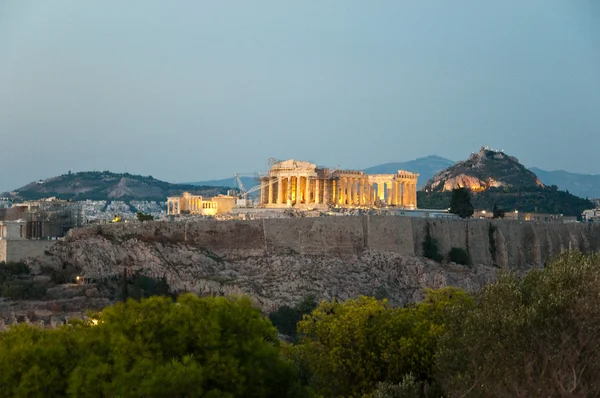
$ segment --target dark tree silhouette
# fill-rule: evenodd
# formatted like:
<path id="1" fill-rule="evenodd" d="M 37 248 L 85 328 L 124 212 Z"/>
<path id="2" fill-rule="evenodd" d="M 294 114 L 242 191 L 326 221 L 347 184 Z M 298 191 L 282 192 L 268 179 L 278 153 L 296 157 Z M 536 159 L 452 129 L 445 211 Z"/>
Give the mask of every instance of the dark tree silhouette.
<path id="1" fill-rule="evenodd" d="M 462 218 L 468 218 L 472 216 L 474 212 L 474 208 L 471 202 L 471 197 L 470 193 L 467 188 L 462 187 L 453 190 L 450 204 L 450 213 L 456 214 Z"/>

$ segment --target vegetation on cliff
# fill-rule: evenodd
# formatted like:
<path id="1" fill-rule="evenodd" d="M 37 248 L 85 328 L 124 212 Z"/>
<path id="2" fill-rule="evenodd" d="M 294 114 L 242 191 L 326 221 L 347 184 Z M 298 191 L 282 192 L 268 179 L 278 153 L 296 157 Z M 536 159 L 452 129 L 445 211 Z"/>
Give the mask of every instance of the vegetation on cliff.
<path id="1" fill-rule="evenodd" d="M 17 397 L 35 396 L 210 397 L 355 397 L 388 398 L 396 397 L 595 396 L 599 395 L 600 349 L 600 256 L 568 252 L 554 259 L 546 268 L 532 271 L 522 279 L 507 273 L 477 293 L 471 294 L 452 288 L 428 291 L 425 300 L 417 304 L 393 308 L 387 301 L 363 296 L 344 302 L 322 302 L 309 314 L 304 314 L 297 324 L 298 339 L 292 344 L 278 342 L 276 329 L 246 298 L 199 298 L 186 293 L 174 301 L 166 297 L 132 300 L 107 308 L 100 314 L 92 314 L 90 322 L 76 321 L 55 330 L 42 330 L 25 324 L 0 333 L 0 387 L 3 395 Z"/>
<path id="2" fill-rule="evenodd" d="M 126 173 L 117 173 L 93 171 L 87 172 L 70 173 L 40 181 L 33 182 L 16 190 L 16 199 L 33 200 L 48 197 L 56 197 L 61 199 L 82 200 L 109 200 L 113 199 L 124 200 L 145 200 L 164 201 L 169 196 L 180 194 L 185 191 L 200 195 L 213 196 L 222 193 L 226 193 L 227 187 L 199 186 L 184 184 L 173 184 L 155 179 L 151 176 L 143 176 Z"/>
<path id="3" fill-rule="evenodd" d="M 572 195 L 568 192 L 558 190 L 554 185 L 550 187 L 544 187 L 516 189 L 512 188 L 490 188 L 480 192 L 473 192 L 471 196 L 471 202 L 476 209 L 482 209 L 491 210 L 496 206 L 505 211 L 533 212 L 557 214 L 562 214 L 566 216 L 580 216 L 584 209 L 594 208 L 594 204 L 588 200 Z M 450 205 L 452 192 L 433 192 L 427 193 L 419 190 L 417 202 L 420 208 L 441 209 L 448 209 Z"/>

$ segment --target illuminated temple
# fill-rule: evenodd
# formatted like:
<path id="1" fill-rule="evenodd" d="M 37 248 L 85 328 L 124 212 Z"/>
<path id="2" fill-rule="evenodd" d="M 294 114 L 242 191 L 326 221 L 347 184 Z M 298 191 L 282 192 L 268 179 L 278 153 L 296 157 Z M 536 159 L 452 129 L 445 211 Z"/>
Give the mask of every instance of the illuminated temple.
<path id="1" fill-rule="evenodd" d="M 260 206 L 266 208 L 283 208 L 287 207 L 304 208 L 325 208 L 330 206 L 349 207 L 387 207 L 391 206 L 412 209 L 417 208 L 417 180 L 419 175 L 411 172 L 400 170 L 395 174 L 367 174 L 363 171 L 320 168 L 313 164 L 303 161 L 297 161 L 292 159 L 276 163 L 271 166 L 267 176 L 262 178 L 261 185 L 261 199 Z"/>

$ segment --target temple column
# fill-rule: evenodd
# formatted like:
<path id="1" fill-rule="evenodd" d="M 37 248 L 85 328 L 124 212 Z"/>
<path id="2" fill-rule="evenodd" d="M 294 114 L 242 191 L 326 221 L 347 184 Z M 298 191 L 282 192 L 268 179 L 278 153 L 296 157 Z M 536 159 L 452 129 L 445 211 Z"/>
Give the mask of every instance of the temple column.
<path id="1" fill-rule="evenodd" d="M 283 204 L 283 179 L 280 175 L 278 178 L 277 187 L 277 204 Z"/>
<path id="2" fill-rule="evenodd" d="M 413 183 L 412 186 L 412 202 L 411 204 L 415 207 L 416 207 L 417 199 L 417 190 L 416 183 Z"/>
<path id="3" fill-rule="evenodd" d="M 338 180 L 332 180 L 331 183 L 331 202 L 333 205 L 337 204 L 337 197 L 336 193 L 338 185 Z"/>
<path id="4" fill-rule="evenodd" d="M 353 206 L 355 203 L 355 179 L 353 178 L 349 178 L 348 180 L 349 184 L 348 189 L 348 204 Z"/>
<path id="5" fill-rule="evenodd" d="M 359 189 L 359 205 L 362 206 L 365 204 L 364 201 L 365 184 L 364 179 L 360 179 L 359 182 L 358 191 Z"/>
<path id="6" fill-rule="evenodd" d="M 409 190 L 408 183 L 405 181 L 403 181 L 403 206 L 408 208 L 410 199 L 409 198 Z"/>
<path id="7" fill-rule="evenodd" d="M 288 206 L 291 206 L 292 196 L 292 177 L 290 176 L 287 177 L 286 198 L 286 202 Z"/>
<path id="8" fill-rule="evenodd" d="M 315 204 L 320 204 L 320 180 L 317 178 L 315 181 Z"/>
<path id="9" fill-rule="evenodd" d="M 296 205 L 300 205 L 302 201 L 301 184 L 301 177 L 299 176 L 297 176 L 296 187 Z"/>
<path id="10" fill-rule="evenodd" d="M 350 179 L 346 177 L 345 179 L 344 177 L 344 198 L 343 203 L 346 205 L 350 203 Z"/>
<path id="11" fill-rule="evenodd" d="M 311 185 L 312 181 L 307 175 L 306 179 L 305 190 L 305 203 L 308 204 L 312 203 L 311 198 L 311 194 L 312 190 Z"/>
<path id="12" fill-rule="evenodd" d="M 273 178 L 269 177 L 268 194 L 268 204 L 273 204 L 273 190 Z"/>
<path id="13" fill-rule="evenodd" d="M 393 189 L 392 191 L 392 186 L 391 182 L 388 182 L 386 191 L 387 191 L 386 205 L 391 205 L 392 203 L 392 195 Z"/>
<path id="14" fill-rule="evenodd" d="M 343 205 L 346 205 L 348 201 L 348 180 L 345 176 L 342 180 L 342 181 L 341 187 L 342 185 L 341 193 L 341 200 Z"/>

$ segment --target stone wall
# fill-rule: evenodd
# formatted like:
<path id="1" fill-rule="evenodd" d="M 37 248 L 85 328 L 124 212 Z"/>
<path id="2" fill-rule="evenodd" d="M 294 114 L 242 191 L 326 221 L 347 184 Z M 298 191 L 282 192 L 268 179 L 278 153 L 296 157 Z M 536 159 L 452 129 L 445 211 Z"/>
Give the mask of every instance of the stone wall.
<path id="1" fill-rule="evenodd" d="M 0 240 L 0 262 L 5 261 L 5 262 L 14 261 L 22 261 L 29 257 L 35 257 L 43 255 L 45 251 L 49 249 L 57 241 L 41 240 Z"/>
<path id="2" fill-rule="evenodd" d="M 428 225 L 432 237 L 437 241 L 441 252 L 446 255 L 453 246 L 469 250 L 473 263 L 513 267 L 536 266 L 543 265 L 547 258 L 569 248 L 586 251 L 600 251 L 600 226 L 589 224 L 557 224 L 496 220 L 467 220 L 429 219 L 389 216 L 339 216 L 327 217 L 230 221 L 166 222 L 149 222 L 141 224 L 111 224 L 73 230 L 69 234 L 68 240 L 76 240 L 98 235 L 114 240 L 123 241 L 134 237 L 148 242 L 181 243 L 211 251 L 225 258 L 232 258 L 293 254 L 327 256 L 344 256 L 360 254 L 366 251 L 391 252 L 409 256 L 422 255 L 422 246 Z"/>

